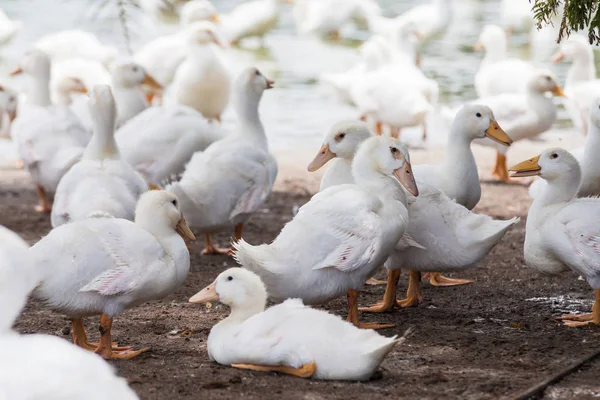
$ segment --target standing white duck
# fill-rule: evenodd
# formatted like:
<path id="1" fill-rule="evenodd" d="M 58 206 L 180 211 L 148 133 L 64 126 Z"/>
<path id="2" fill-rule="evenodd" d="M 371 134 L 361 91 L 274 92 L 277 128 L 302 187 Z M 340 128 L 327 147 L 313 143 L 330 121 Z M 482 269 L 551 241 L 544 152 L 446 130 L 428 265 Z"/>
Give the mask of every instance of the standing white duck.
<path id="1" fill-rule="evenodd" d="M 386 263 L 388 270 L 388 283 L 383 301 L 364 310 L 376 312 L 388 311 L 396 306 L 405 307 L 414 306 L 421 302 L 420 289 L 420 271 L 440 271 L 461 270 L 474 267 L 519 219 L 515 218 L 508 221 L 494 221 L 489 217 L 472 213 L 463 206 L 444 195 L 439 189 L 419 183 L 419 197 L 408 196 L 408 206 L 409 222 L 407 231 Z M 313 171 L 324 165 L 330 158 L 335 157 L 323 178 L 321 185 L 321 191 L 332 185 L 355 183 L 350 173 L 350 166 L 356 150 L 362 141 L 372 135 L 365 125 L 354 121 L 345 121 L 335 125 L 325 139 L 325 143 L 309 167 L 309 171 Z M 407 299 L 396 302 L 396 291 L 400 270 L 406 268 L 411 269 Z M 433 282 L 442 286 L 474 282 L 466 280 L 451 280 L 436 273 Z"/>
<path id="2" fill-rule="evenodd" d="M 299 0 L 294 3 L 294 8 L 293 15 L 297 31 L 302 34 L 314 34 L 318 36 L 329 36 L 335 38 L 340 38 L 340 31 L 347 25 L 352 23 L 355 16 L 363 17 L 365 10 L 360 7 L 361 0 Z M 375 10 L 369 10 L 371 13 Z M 368 20 L 364 16 L 363 19 Z"/>
<path id="3" fill-rule="evenodd" d="M 195 240 L 180 210 L 177 196 L 169 192 L 152 190 L 143 194 L 138 202 L 135 214 L 135 222 L 111 217 L 105 214 L 67 224 L 54 229 L 30 249 L 34 261 L 45 274 L 33 293 L 33 297 L 45 301 L 48 307 L 71 318 L 74 343 L 107 359 L 125 359 L 137 356 L 148 349 L 134 351 L 129 347 L 119 347 L 111 344 L 111 328 L 113 318 L 127 309 L 148 301 L 162 298 L 176 289 L 185 281 L 190 265 L 189 253 L 183 238 Z M 99 346 L 88 342 L 83 326 L 82 317 L 100 315 L 100 328 L 101 336 Z"/>
<path id="4" fill-rule="evenodd" d="M 489 138 L 503 146 L 508 146 L 513 141 L 505 133 L 496 120 L 495 115 L 489 107 L 482 105 L 465 105 L 458 112 L 454 120 L 448 136 L 448 142 L 444 160 L 439 164 L 414 166 L 415 177 L 418 183 L 425 183 L 440 189 L 444 194 L 470 210 L 474 208 L 481 198 L 481 189 L 476 162 L 471 147 L 471 143 L 478 138 Z"/>
<path id="5" fill-rule="evenodd" d="M 565 84 L 565 91 L 567 98 L 565 102 L 565 107 L 569 113 L 574 125 L 585 134 L 589 130 L 587 126 L 590 106 L 600 92 L 600 79 L 596 79 L 596 70 L 592 48 L 585 37 L 573 35 L 570 38 L 562 42 L 559 51 L 552 57 L 552 61 L 556 63 L 564 60 L 572 62 L 568 72 Z"/>
<path id="6" fill-rule="evenodd" d="M 580 164 L 582 176 L 581 179 L 581 184 L 577 193 L 577 197 L 600 196 L 600 158 L 596 156 L 600 150 L 600 98 L 595 100 L 590 108 L 588 131 L 584 148 L 578 150 L 582 150 L 582 155 L 578 157 L 577 150 L 572 153 L 576 158 Z M 536 198 L 542 195 L 548 183 L 543 179 L 536 179 L 529 188 L 529 193 L 532 198 Z"/>
<path id="7" fill-rule="evenodd" d="M 186 0 L 140 0 L 139 5 L 146 13 L 156 21 L 168 23 L 177 21 L 181 9 Z"/>
<path id="8" fill-rule="evenodd" d="M 172 82 L 177 69 L 185 59 L 187 51 L 186 40 L 186 29 L 195 22 L 206 21 L 218 22 L 218 14 L 214 6 L 208 0 L 193 0 L 188 2 L 182 7 L 181 18 L 181 31 L 167 35 L 163 35 L 145 44 L 138 50 L 134 54 L 133 59 L 136 63 L 144 67 L 145 70 L 165 88 Z"/>
<path id="9" fill-rule="evenodd" d="M 11 20 L 1 8 L 0 11 L 0 46 L 3 46 L 11 42 L 15 35 L 21 30 L 22 26 L 22 21 L 15 20 Z"/>
<path id="10" fill-rule="evenodd" d="M 46 335 L 20 335 L 10 329 L 26 302 L 28 295 L 38 282 L 38 271 L 29 253 L 29 246 L 17 235 L 0 225 L 0 350 L 4 356 L 0 360 L 0 399 L 29 399 L 42 398 L 65 399 L 69 398 L 104 399 L 109 397 L 127 400 L 138 399 L 124 379 L 116 376 L 113 368 L 101 359 L 78 348 L 57 337 Z"/>
<path id="11" fill-rule="evenodd" d="M 514 32 L 527 32 L 534 24 L 534 16 L 531 10 L 533 4 L 527 1 L 515 0 L 501 0 L 500 17 L 501 23 L 506 32 L 507 35 L 511 35 Z"/>
<path id="12" fill-rule="evenodd" d="M 506 94 L 478 99 L 474 103 L 486 105 L 491 108 L 499 122 L 511 139 L 516 141 L 533 137 L 550 129 L 557 118 L 557 108 L 552 98 L 545 96 L 549 92 L 556 96 L 565 96 L 558 83 L 556 76 L 550 72 L 543 70 L 538 70 L 529 77 L 526 93 Z M 496 163 L 491 174 L 497 179 L 503 181 L 509 181 L 506 160 L 507 147 L 486 139 L 475 142 L 482 145 L 491 146 L 496 149 Z"/>
<path id="13" fill-rule="evenodd" d="M 240 4 L 229 13 L 221 17 L 221 25 L 223 29 L 223 33 L 231 45 L 238 45 L 244 39 L 253 37 L 257 37 L 261 40 L 261 44 L 264 45 L 264 36 L 276 27 L 278 23 L 280 3 L 286 0 L 251 0 Z"/>
<path id="14" fill-rule="evenodd" d="M 53 61 L 58 61 L 73 58 L 82 58 L 96 61 L 108 67 L 116 58 L 118 54 L 118 50 L 115 47 L 103 45 L 92 33 L 80 30 L 63 30 L 43 37 L 34 44 L 35 48 L 40 50 L 47 54 Z"/>
<path id="15" fill-rule="evenodd" d="M 54 193 L 61 178 L 81 157 L 82 153 L 90 138 L 89 134 L 68 106 L 51 104 L 49 91 L 50 73 L 50 61 L 47 55 L 38 50 L 31 50 L 25 57 L 20 67 L 12 71 L 13 75 L 25 72 L 31 77 L 32 85 L 27 95 L 28 106 L 19 111 L 19 116 L 15 119 L 12 130 L 12 135 L 17 144 L 20 156 L 33 181 L 36 185 L 40 203 L 36 208 L 37 211 L 49 213 L 51 209 L 48 195 Z"/>
<path id="16" fill-rule="evenodd" d="M 380 267 L 403 235 L 408 225 L 408 213 L 406 207 L 406 195 L 399 182 L 412 194 L 418 195 L 418 190 L 413 177 L 408 154 L 396 138 L 377 136 L 365 140 L 355 155 L 352 170 L 355 184 L 340 185 L 329 188 L 315 195 L 305 204 L 271 244 L 253 246 L 242 240 L 234 244 L 236 251 L 234 257 L 240 265 L 258 274 L 266 285 L 269 294 L 276 302 L 291 298 L 300 298 L 307 304 L 323 304 L 344 294 L 348 296 L 348 320 L 358 326 L 382 328 L 390 325 L 359 324 L 357 300 L 359 290 L 376 269 Z"/>
<path id="17" fill-rule="evenodd" d="M 210 22 L 196 22 L 186 30 L 187 38 L 187 56 L 184 62 L 180 65 L 175 74 L 172 85 L 174 101 L 178 104 L 186 105 L 195 109 L 201 113 L 208 119 L 214 119 L 220 121 L 222 114 L 229 102 L 231 81 L 230 74 L 217 50 L 212 45 L 220 45 Z"/>
<path id="18" fill-rule="evenodd" d="M 545 274 L 556 274 L 569 268 L 579 275 L 584 277 L 595 292 L 595 301 L 591 314 L 577 315 L 568 314 L 558 318 L 569 326 L 580 326 L 592 323 L 600 326 L 600 251 L 597 244 L 600 237 L 600 201 L 599 197 L 576 198 L 581 180 L 581 170 L 577 161 L 568 151 L 558 148 L 545 151 L 540 155 L 511 167 L 512 177 L 540 176 L 548 182 L 542 193 L 534 199 L 528 213 L 524 249 L 525 262 L 531 267 Z"/>
<path id="19" fill-rule="evenodd" d="M 167 186 L 167 190 L 176 193 L 180 199 L 182 209 L 194 229 L 205 234 L 206 246 L 202 254 L 230 254 L 232 249 L 220 249 L 212 244 L 211 234 L 228 230 L 233 228 L 235 241 L 241 239 L 244 225 L 268 198 L 277 174 L 277 164 L 275 158 L 269 152 L 267 139 L 260 118 L 258 108 L 264 91 L 273 87 L 274 83 L 263 76 L 257 68 L 249 68 L 244 71 L 235 82 L 234 104 L 239 120 L 238 128 L 223 139 L 212 144 L 203 152 L 196 152 L 188 164 L 180 181 Z"/>
<path id="20" fill-rule="evenodd" d="M 212 328 L 207 343 L 208 356 L 217 363 L 243 369 L 278 372 L 306 378 L 334 380 L 366 380 L 370 378 L 386 356 L 396 344 L 403 342 L 404 338 L 386 338 L 373 331 L 363 331 L 334 315 L 305 306 L 300 299 L 290 299 L 266 310 L 267 292 L 264 284 L 256 274 L 242 268 L 230 268 L 219 275 L 215 281 L 190 299 L 193 304 L 217 300 L 231 308 L 231 314 Z"/>
<path id="21" fill-rule="evenodd" d="M 92 89 L 89 102 L 90 112 L 93 122 L 93 136 L 85 150 L 82 159 L 71 168 L 63 177 L 57 187 L 54 204 L 51 215 L 52 226 L 55 228 L 64 224 L 88 218 L 93 212 L 100 211 L 105 212 L 117 218 L 133 220 L 136 205 L 141 194 L 148 190 L 148 185 L 144 180 L 126 161 L 122 159 L 114 137 L 115 131 L 116 108 L 115 103 L 110 87 L 106 85 L 98 85 Z"/>
<path id="22" fill-rule="evenodd" d="M 158 186 L 162 185 L 183 173 L 187 164 L 195 152 L 205 150 L 209 145 L 223 137 L 223 131 L 218 124 L 210 123 L 204 116 L 194 109 L 183 105 L 150 107 L 133 118 L 118 130 L 115 137 L 122 157 L 151 184 Z"/>
<path id="23" fill-rule="evenodd" d="M 507 53 L 507 38 L 503 29 L 495 25 L 486 25 L 483 29 L 477 42 L 474 47 L 476 50 L 485 49 L 485 55 L 475 76 L 475 86 L 478 97 L 484 97 L 493 96 L 505 93 L 522 93 L 526 91 L 529 78 L 535 71 L 532 64 L 517 58 L 508 58 Z"/>

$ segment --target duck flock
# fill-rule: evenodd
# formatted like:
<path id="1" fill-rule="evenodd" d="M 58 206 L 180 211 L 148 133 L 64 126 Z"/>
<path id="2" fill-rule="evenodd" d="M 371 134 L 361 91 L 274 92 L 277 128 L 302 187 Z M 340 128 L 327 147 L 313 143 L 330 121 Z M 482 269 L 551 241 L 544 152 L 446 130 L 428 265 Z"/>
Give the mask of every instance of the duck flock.
<path id="1" fill-rule="evenodd" d="M 0 229 L 0 349 L 11 356 L 0 359 L 0 398 L 138 398 L 104 360 L 133 358 L 148 351 L 112 342 L 111 326 L 125 310 L 166 296 L 184 284 L 191 264 L 187 241 L 206 240 L 203 255 L 231 255 L 240 266 L 223 271 L 212 283 L 188 300 L 193 303 L 220 302 L 232 308 L 229 316 L 212 328 L 207 345 L 210 360 L 236 368 L 278 372 L 305 378 L 348 380 L 368 380 L 394 346 L 404 340 L 409 330 L 403 329 L 399 336 L 385 337 L 373 330 L 392 326 L 361 322 L 359 311 L 378 313 L 420 305 L 422 273 L 435 287 L 468 284 L 474 281 L 444 277 L 443 272 L 473 269 L 520 219 L 498 220 L 472 211 L 482 196 L 472 142 L 496 149 L 495 178 L 506 182 L 523 177 L 537 177 L 529 189 L 534 200 L 527 216 L 524 256 L 528 266 L 551 275 L 570 268 L 586 280 L 597 297 L 591 313 L 559 317 L 569 327 L 600 323 L 600 160 L 600 80 L 596 80 L 592 46 L 575 34 L 557 47 L 551 61 L 572 63 L 563 91 L 555 74 L 528 61 L 507 56 L 512 32 L 532 28 L 528 0 L 503 0 L 499 21 L 504 26 L 486 25 L 474 47 L 485 52 L 473 82 L 478 98 L 446 113 L 451 120 L 444 157 L 436 164 L 413 165 L 401 135 L 404 128 L 420 126 L 426 144 L 428 115 L 439 110 L 439 83 L 422 72 L 420 51 L 430 38 L 442 35 L 454 17 L 452 0 L 430 0 L 396 16 L 384 16 L 375 0 L 291 0 L 250 0 L 223 16 L 208 0 L 144 0 L 140 6 L 159 24 L 162 19 L 179 18 L 181 31 L 147 42 L 129 58 L 84 31 L 63 31 L 41 38 L 23 56 L 11 75 L 24 75 L 29 83 L 26 93 L 16 92 L 8 79 L 0 87 L 0 132 L 17 146 L 19 166 L 26 170 L 40 197 L 36 211 L 49 215 L 53 229 L 31 247 L 8 228 Z M 348 24 L 371 34 L 360 48 L 361 60 L 343 73 L 323 72 L 318 81 L 356 109 L 356 118 L 333 124 L 307 170 L 311 172 L 327 167 L 318 193 L 302 206 L 270 244 L 251 244 L 244 240 L 244 227 L 269 197 L 279 170 L 258 111 L 265 90 L 277 90 L 277 84 L 253 66 L 233 76 L 224 56 L 232 46 L 243 46 L 275 29 L 282 7 L 292 7 L 298 34 L 339 39 Z M 588 136 L 583 150 L 575 153 L 553 147 L 508 169 L 505 155 L 514 141 L 531 138 L 551 129 L 557 115 L 556 97 L 565 97 L 564 104 L 575 126 Z M 71 320 L 72 343 L 42 334 L 22 335 L 10 329 L 29 297 Z M 384 266 L 388 273 L 383 300 L 359 309 L 359 293 L 364 284 L 383 284 L 371 277 Z M 0 13 L 0 44 L 6 44 L 19 34 L 22 24 Z M 531 47 L 554 49 L 555 27 L 531 31 Z M 313 307 L 347 295 L 347 320 Z M 100 343 L 89 343 L 82 319 L 98 320 Z M 410 274 L 407 295 L 399 300 L 396 290 L 402 269 Z M 229 105 L 236 111 L 237 127 L 228 130 L 220 120 Z M 211 236 L 222 231 L 232 234 L 232 244 L 220 248 Z M 48 370 L 53 369 L 52 380 L 44 379 Z M 265 308 L 268 299 L 279 304 Z"/>

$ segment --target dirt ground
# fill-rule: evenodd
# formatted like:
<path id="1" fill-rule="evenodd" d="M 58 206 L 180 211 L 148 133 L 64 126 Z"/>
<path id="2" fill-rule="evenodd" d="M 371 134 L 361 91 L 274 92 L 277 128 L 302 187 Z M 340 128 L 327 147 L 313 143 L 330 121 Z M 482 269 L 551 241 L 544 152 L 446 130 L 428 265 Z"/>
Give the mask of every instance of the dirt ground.
<path id="1" fill-rule="evenodd" d="M 135 359 L 113 363 L 120 375 L 125 376 L 142 399 L 279 399 L 381 399 L 385 398 L 420 399 L 490 399 L 511 397 L 600 347 L 600 327 L 572 328 L 562 326 L 551 317 L 569 310 L 589 312 L 592 302 L 592 292 L 588 285 L 571 272 L 555 277 L 541 276 L 524 265 L 522 246 L 524 238 L 525 222 L 523 218 L 476 269 L 451 275 L 475 279 L 476 284 L 450 288 L 434 288 L 427 283 L 423 284 L 424 303 L 418 307 L 386 314 L 362 315 L 366 321 L 395 322 L 396 328 L 380 331 L 385 335 L 401 334 L 410 326 L 416 331 L 404 345 L 395 348 L 382 364 L 379 377 L 366 383 L 344 382 L 321 382 L 271 374 L 237 370 L 210 362 L 207 355 L 206 342 L 211 326 L 228 314 L 226 306 L 216 305 L 210 309 L 187 302 L 188 298 L 211 282 L 224 269 L 234 266 L 235 262 L 224 256 L 201 257 L 202 240 L 193 245 L 191 271 L 185 284 L 169 297 L 130 310 L 115 320 L 113 340 L 139 348 L 151 345 L 152 350 Z M 17 232 L 32 244 L 49 231 L 49 218 L 32 211 L 36 200 L 34 190 L 18 176 L 14 180 L 3 183 L 0 193 L 0 223 Z M 252 243 L 270 242 L 291 218 L 294 206 L 303 204 L 309 197 L 306 189 L 282 182 L 287 191 L 277 191 L 247 227 L 245 238 Z M 529 204 L 526 189 L 520 186 L 489 184 L 483 186 L 484 197 L 476 210 L 499 218 L 524 217 Z M 547 389 L 544 399 L 600 398 L 600 358 Z M 46 333 L 70 339 L 70 321 L 31 301 L 15 328 L 22 333 Z M 359 299 L 365 306 L 377 300 L 383 295 L 383 287 L 367 287 Z M 331 312 L 345 317 L 346 299 L 338 299 L 324 307 Z M 97 321 L 90 319 L 86 325 L 92 336 L 97 336 Z M 218 242 L 224 245 L 229 235 L 220 235 Z M 404 275 L 401 290 L 405 289 L 406 279 Z"/>

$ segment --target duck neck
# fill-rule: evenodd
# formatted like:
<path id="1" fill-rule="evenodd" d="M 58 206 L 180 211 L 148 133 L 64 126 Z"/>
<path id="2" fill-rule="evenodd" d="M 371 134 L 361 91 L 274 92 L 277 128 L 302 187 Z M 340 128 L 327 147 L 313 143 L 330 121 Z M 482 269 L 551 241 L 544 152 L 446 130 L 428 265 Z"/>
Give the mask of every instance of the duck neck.
<path id="1" fill-rule="evenodd" d="M 492 46 L 487 46 L 486 49 L 482 64 L 486 65 L 498 62 L 507 59 L 507 48 L 506 39 L 501 39 Z"/>
<path id="2" fill-rule="evenodd" d="M 445 157 L 442 165 L 444 169 L 444 173 L 448 176 L 450 182 L 457 185 L 463 185 L 467 182 L 479 179 L 478 174 L 477 166 L 474 155 L 471 149 L 471 140 L 461 130 L 461 126 L 453 126 L 450 133 Z"/>
<path id="3" fill-rule="evenodd" d="M 263 125 L 261 121 L 258 108 L 262 96 L 254 93 L 237 96 L 234 101 L 234 106 L 239 119 L 240 130 L 239 131 L 244 137 L 249 139 L 264 146 L 265 149 L 268 148 L 267 140 Z"/>
<path id="4" fill-rule="evenodd" d="M 591 48 L 587 48 L 585 52 L 581 52 L 573 61 L 571 66 L 568 71 L 565 86 L 569 86 L 581 82 L 592 80 L 596 79 L 596 69 L 594 63 L 593 53 Z"/>
<path id="5" fill-rule="evenodd" d="M 356 184 L 363 187 L 368 188 L 370 192 L 376 194 L 381 198 L 391 198 L 402 203 L 406 208 L 407 204 L 407 198 L 404 190 L 396 179 L 390 176 L 385 175 L 377 171 L 373 160 L 359 157 L 354 160 L 352 167 L 352 174 Z"/>
<path id="6" fill-rule="evenodd" d="M 50 82 L 50 70 L 47 70 L 33 76 L 32 83 L 28 95 L 28 102 L 33 105 L 42 107 L 46 107 L 51 105 L 49 84 Z"/>
<path id="7" fill-rule="evenodd" d="M 86 159 L 96 160 L 115 159 L 119 159 L 120 157 L 118 148 L 114 137 L 115 129 L 115 114 L 113 110 L 112 116 L 108 113 L 101 113 L 98 115 L 94 115 L 94 109 L 92 111 L 93 135 L 84 153 L 83 157 Z"/>
<path id="8" fill-rule="evenodd" d="M 117 86 L 115 84 L 113 91 L 117 109 L 117 113 L 120 120 L 126 121 L 140 112 L 146 109 L 149 105 L 146 99 L 143 91 L 140 86 L 129 87 Z"/>
<path id="9" fill-rule="evenodd" d="M 72 100 L 69 91 L 59 90 L 58 89 L 56 99 L 56 103 L 63 106 L 68 106 L 72 104 Z"/>
<path id="10" fill-rule="evenodd" d="M 581 179 L 581 168 L 576 164 L 573 169 L 568 173 L 562 174 L 555 178 L 547 180 L 547 184 L 539 199 L 537 196 L 532 205 L 533 210 L 539 209 L 546 206 L 564 203 L 571 201 L 576 195 L 580 185 Z"/>
<path id="11" fill-rule="evenodd" d="M 583 176 L 588 175 L 598 175 L 600 172 L 600 157 L 598 157 L 598 150 L 600 150 L 600 130 L 594 121 L 589 121 L 589 127 L 584 148 L 584 153 L 581 167 Z"/>
<path id="12" fill-rule="evenodd" d="M 266 306 L 267 294 L 264 288 L 262 291 L 258 291 L 252 294 L 252 299 L 247 299 L 240 305 L 234 304 L 230 305 L 231 311 L 230 315 L 224 321 L 240 323 L 251 317 L 264 311 Z"/>

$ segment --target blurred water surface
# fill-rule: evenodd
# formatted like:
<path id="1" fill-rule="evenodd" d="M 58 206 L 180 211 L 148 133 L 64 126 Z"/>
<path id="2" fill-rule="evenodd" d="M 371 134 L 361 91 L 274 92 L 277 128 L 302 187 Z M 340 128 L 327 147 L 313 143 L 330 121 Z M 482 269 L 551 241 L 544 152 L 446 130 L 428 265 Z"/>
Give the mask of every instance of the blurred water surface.
<path id="1" fill-rule="evenodd" d="M 273 147 L 313 147 L 320 143 L 326 130 L 339 119 L 357 117 L 355 109 L 340 104 L 327 89 L 318 85 L 317 78 L 321 72 L 345 71 L 358 60 L 356 48 L 369 34 L 365 32 L 355 31 L 344 32 L 351 39 L 336 43 L 296 34 L 289 5 L 283 5 L 279 27 L 266 38 L 266 49 L 258 49 L 252 41 L 247 45 L 255 50 L 231 50 L 232 71 L 237 71 L 244 66 L 255 64 L 268 76 L 276 80 L 278 89 L 266 93 L 261 109 L 264 124 Z M 24 20 L 24 28 L 12 44 L 0 50 L 0 78 L 10 86 L 20 87 L 7 78 L 7 73 L 18 61 L 21 54 L 27 50 L 34 41 L 46 34 L 65 29 L 83 29 L 94 33 L 104 42 L 119 47 L 125 56 L 127 52 L 122 28 L 114 5 L 98 6 L 105 2 L 98 0 L 0 0 L 0 7 L 13 19 Z M 426 74 L 439 82 L 441 93 L 440 104 L 455 105 L 474 98 L 473 78 L 478 68 L 482 53 L 473 53 L 472 48 L 484 24 L 499 23 L 499 0 L 454 0 L 455 13 L 453 23 L 445 34 L 429 42 L 422 50 L 422 65 Z M 131 9 L 127 17 L 133 50 L 154 37 L 177 30 L 177 25 L 158 25 L 138 10 Z M 404 0 L 379 0 L 386 16 L 394 16 L 421 2 Z M 529 58 L 528 34 L 513 35 L 511 54 L 523 58 Z M 226 13 L 243 0 L 212 0 L 219 11 Z M 548 64 L 563 83 L 568 65 L 563 64 L 552 66 Z M 559 127 L 568 127 L 565 113 L 561 111 Z M 232 125 L 234 118 L 229 110 L 225 122 Z"/>

